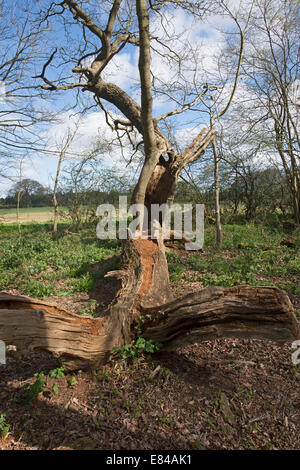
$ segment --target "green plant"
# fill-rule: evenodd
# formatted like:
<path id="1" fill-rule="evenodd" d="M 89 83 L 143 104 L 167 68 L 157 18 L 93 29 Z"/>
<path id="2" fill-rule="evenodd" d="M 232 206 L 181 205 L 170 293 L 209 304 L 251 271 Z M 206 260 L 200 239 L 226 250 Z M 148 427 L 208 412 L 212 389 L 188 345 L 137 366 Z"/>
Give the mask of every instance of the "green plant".
<path id="1" fill-rule="evenodd" d="M 159 350 L 162 346 L 161 344 L 157 343 L 150 339 L 148 340 L 142 337 L 139 337 L 136 342 L 130 343 L 132 344 L 127 344 L 121 347 L 114 347 L 113 349 L 116 354 L 119 358 L 127 360 L 130 359 L 137 359 L 145 354 L 150 355 L 155 352 Z"/>
<path id="2" fill-rule="evenodd" d="M 206 421 L 212 428 L 216 430 L 217 428 L 215 422 L 215 420 L 208 415 L 209 414 L 203 413 L 203 416 Z"/>
<path id="3" fill-rule="evenodd" d="M 257 432 L 261 430 L 259 425 L 258 423 L 254 423 L 250 429 L 252 433 L 253 433 Z"/>
<path id="4" fill-rule="evenodd" d="M 65 376 L 65 372 L 63 367 L 58 368 L 54 369 L 49 372 L 49 376 L 52 378 L 56 378 L 59 379 Z"/>
<path id="5" fill-rule="evenodd" d="M 37 397 L 41 392 L 43 392 L 46 386 L 45 376 L 43 372 L 42 372 L 34 374 L 36 378 L 37 377 L 36 381 L 32 384 L 25 384 L 23 388 L 25 391 L 25 402 L 27 403 L 31 402 L 32 399 Z"/>
<path id="6" fill-rule="evenodd" d="M 53 286 L 43 283 L 40 282 L 34 279 L 30 279 L 25 283 L 24 290 L 26 294 L 34 297 L 41 298 L 51 295 L 54 291 Z"/>
<path id="7" fill-rule="evenodd" d="M 194 445 L 196 450 L 201 450 L 203 449 L 199 440 L 197 440 L 199 439 L 195 440 Z"/>
<path id="8" fill-rule="evenodd" d="M 170 280 L 175 281 L 180 281 L 184 268 L 182 265 L 174 264 L 176 263 L 170 263 L 168 267 L 170 275 Z"/>
<path id="9" fill-rule="evenodd" d="M 274 448 L 274 443 L 273 445 L 270 441 L 269 443 L 265 444 L 265 450 L 273 450 Z"/>
<path id="10" fill-rule="evenodd" d="M 101 373 L 96 373 L 98 372 L 94 371 L 94 374 L 97 380 L 101 380 L 106 381 L 104 380 L 109 380 L 112 374 L 112 372 L 107 368 L 103 368 L 101 371 Z"/>
<path id="11" fill-rule="evenodd" d="M 0 225 L 0 268 L 1 274 L 0 289 L 15 288 L 28 295 L 39 298 L 51 295 L 72 295 L 78 285 L 78 290 L 86 291 L 97 281 L 95 272 L 92 268 L 95 264 L 100 263 L 109 255 L 113 255 L 120 251 L 118 244 L 114 241 L 99 242 L 93 238 L 88 238 L 91 234 L 90 228 L 82 227 L 80 239 L 76 237 L 76 244 L 73 235 L 62 235 L 63 230 L 59 230 L 61 235 L 57 240 L 52 239 L 49 224 L 38 224 L 30 223 L 22 226 L 23 237 L 20 243 L 15 225 Z M 72 231 L 72 226 L 68 223 L 61 224 L 59 228 L 68 228 Z M 62 283 L 56 282 L 61 280 Z"/>
<path id="12" fill-rule="evenodd" d="M 163 372 L 163 376 L 164 374 L 167 378 L 168 377 L 172 374 L 172 371 L 170 369 L 166 368 L 164 368 L 162 372 Z"/>
<path id="13" fill-rule="evenodd" d="M 131 407 L 131 405 L 130 400 L 126 399 L 122 406 L 122 407 L 128 411 Z"/>
<path id="14" fill-rule="evenodd" d="M 173 423 L 173 418 L 172 416 L 169 416 L 165 417 L 161 417 L 160 420 L 163 425 L 168 425 Z"/>
<path id="15" fill-rule="evenodd" d="M 0 430 L 2 438 L 6 438 L 8 434 L 10 429 L 10 425 L 6 423 L 6 415 L 7 414 L 3 413 L 1 414 L 0 415 Z"/>
<path id="16" fill-rule="evenodd" d="M 147 314 L 143 315 L 140 315 L 137 319 L 137 325 L 134 327 L 137 333 L 138 334 L 140 335 L 142 331 L 142 326 L 147 320 L 151 320 L 152 318 L 151 314 Z"/>
<path id="17" fill-rule="evenodd" d="M 55 383 L 53 386 L 53 388 L 52 388 L 54 396 L 57 396 L 59 393 L 59 388 L 58 384 Z"/>
<path id="18" fill-rule="evenodd" d="M 214 393 L 214 398 L 212 400 L 215 406 L 218 408 L 220 405 L 222 393 L 222 390 L 220 389 L 215 392 Z"/>
<path id="19" fill-rule="evenodd" d="M 70 386 L 75 386 L 77 383 L 77 381 L 75 377 L 73 376 L 71 376 L 68 380 L 69 387 Z"/>
<path id="20" fill-rule="evenodd" d="M 245 438 L 244 443 L 247 449 L 248 448 L 255 449 L 255 445 L 251 439 L 246 439 Z"/>
<path id="21" fill-rule="evenodd" d="M 138 419 L 141 415 L 141 413 L 139 407 L 140 406 L 135 405 L 133 409 L 134 415 L 134 419 Z"/>
<path id="22" fill-rule="evenodd" d="M 78 312 L 79 315 L 89 315 L 95 317 L 96 313 L 96 310 L 99 305 L 97 301 L 93 299 L 91 299 L 90 301 L 89 299 L 88 305 L 80 309 Z"/>
<path id="23" fill-rule="evenodd" d="M 94 280 L 93 279 L 89 273 L 87 273 L 83 275 L 73 283 L 74 285 L 74 289 L 79 292 L 87 292 L 92 289 L 94 284 Z"/>

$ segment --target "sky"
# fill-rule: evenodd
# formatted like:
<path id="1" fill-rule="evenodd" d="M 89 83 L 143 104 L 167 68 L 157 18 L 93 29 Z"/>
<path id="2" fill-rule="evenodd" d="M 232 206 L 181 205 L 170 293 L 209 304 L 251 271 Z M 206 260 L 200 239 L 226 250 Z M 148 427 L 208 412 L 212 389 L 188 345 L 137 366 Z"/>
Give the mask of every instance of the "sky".
<path id="1" fill-rule="evenodd" d="M 232 26 L 231 20 L 212 15 L 204 22 L 195 24 L 195 19 L 189 14 L 177 8 L 172 17 L 167 15 L 162 23 L 158 15 L 156 21 L 151 23 L 151 30 L 156 36 L 161 38 L 164 43 L 184 55 L 187 44 L 192 45 L 195 57 L 199 65 L 198 82 L 218 75 L 216 56 L 220 57 L 226 44 L 225 36 L 222 31 L 229 30 Z M 134 99 L 140 101 L 138 65 L 138 49 L 130 46 L 113 59 L 103 74 L 104 79 L 115 83 L 127 91 L 131 88 L 130 92 Z M 67 160 L 76 158 L 76 155 L 88 152 L 98 139 L 109 140 L 115 136 L 105 122 L 104 112 L 94 110 L 82 116 L 77 134 L 68 152 Z M 79 117 L 73 111 L 65 111 L 69 98 L 66 91 L 65 97 L 60 94 L 59 103 L 52 101 L 49 107 L 55 111 L 57 122 L 49 124 L 47 128 L 40 131 L 41 140 L 45 143 L 47 150 L 57 150 L 70 130 L 74 129 Z M 181 82 L 193 83 L 194 77 L 194 72 L 190 57 L 181 65 L 184 78 L 178 77 L 174 64 L 159 54 L 164 50 L 158 41 L 155 45 L 157 52 L 152 54 L 151 65 L 152 72 L 164 83 L 172 86 L 176 81 Z M 22 177 L 34 179 L 47 186 L 53 186 L 57 163 L 57 156 L 36 153 L 31 155 L 30 161 L 25 159 L 22 165 Z M 177 131 L 177 137 L 179 141 L 189 143 L 192 139 L 207 122 L 207 115 L 197 116 L 196 123 L 189 123 L 191 116 L 195 121 L 195 114 L 188 113 L 180 116 L 178 122 L 180 127 Z M 103 166 L 114 167 L 121 171 L 129 172 L 119 149 L 115 145 L 113 151 L 102 156 Z M 165 96 L 161 94 L 154 98 L 153 115 L 158 116 L 174 108 L 174 104 Z M 12 181 L 1 180 L 0 196 L 5 195 Z M 19 177 L 19 163 L 9 171 L 12 179 Z M 241 1 L 231 0 L 230 5 L 231 9 L 237 9 Z M 130 158 L 130 150 L 126 149 L 125 154 L 126 159 Z M 2 97 L 0 101 L 0 111 L 5 102 Z M 250 0 L 244 0 L 244 5 L 250 5 Z M 0 91 L 5 89 L 5 84 L 1 84 Z M 246 90 L 241 91 L 245 96 Z M 67 166 L 67 161 L 62 166 Z"/>

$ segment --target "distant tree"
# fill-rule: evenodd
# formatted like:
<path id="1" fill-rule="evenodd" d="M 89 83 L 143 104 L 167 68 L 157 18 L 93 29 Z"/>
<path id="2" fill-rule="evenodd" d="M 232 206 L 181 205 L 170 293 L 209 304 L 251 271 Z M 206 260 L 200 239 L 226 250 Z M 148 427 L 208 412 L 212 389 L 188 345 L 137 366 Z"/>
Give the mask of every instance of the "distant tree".
<path id="1" fill-rule="evenodd" d="M 262 169 L 257 165 L 250 162 L 244 163 L 235 169 L 235 176 L 234 181 L 228 190 L 224 195 L 224 200 L 228 202 L 231 201 L 235 208 L 234 212 L 237 213 L 238 206 L 245 215 L 246 221 L 254 221 L 257 215 L 267 218 L 271 214 L 275 214 L 276 209 L 280 209 L 283 214 L 286 210 L 286 188 L 284 176 L 276 167 L 271 167 Z"/>
<path id="2" fill-rule="evenodd" d="M 298 1 L 272 0 L 257 0 L 257 11 L 250 38 L 250 45 L 245 56 L 243 71 L 244 84 L 248 87 L 249 99 L 251 95 L 252 107 L 248 102 L 239 115 L 239 126 L 248 126 L 249 134 L 255 133 L 264 145 L 266 151 L 280 162 L 285 175 L 292 205 L 295 221 L 300 225 L 300 140 L 299 127 L 300 121 L 299 114 L 300 104 L 299 59 L 299 44 L 300 26 L 299 19 L 300 5 Z"/>
<path id="3" fill-rule="evenodd" d="M 35 180 L 27 178 L 24 178 L 14 184 L 10 190 L 8 191 L 8 195 L 6 199 L 6 203 L 11 204 L 16 204 L 19 193 L 20 196 L 20 207 L 27 207 L 49 205 L 50 199 L 49 189 L 45 188 L 42 184 Z"/>
<path id="4" fill-rule="evenodd" d="M 69 210 L 69 214 L 73 222 L 80 226 L 82 220 L 94 215 L 98 205 L 105 203 L 118 204 L 118 199 L 120 194 L 127 194 L 131 195 L 130 179 L 121 172 L 114 169 L 104 167 L 97 157 L 89 155 L 81 159 L 69 162 L 64 170 L 62 180 L 64 194 L 62 195 L 65 204 Z"/>

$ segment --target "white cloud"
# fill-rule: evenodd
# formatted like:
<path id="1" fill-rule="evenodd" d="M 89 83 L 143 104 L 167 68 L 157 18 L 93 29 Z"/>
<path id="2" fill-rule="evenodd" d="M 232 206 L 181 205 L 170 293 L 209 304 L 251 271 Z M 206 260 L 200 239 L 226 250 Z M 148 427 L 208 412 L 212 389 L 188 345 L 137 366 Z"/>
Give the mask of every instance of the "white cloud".
<path id="1" fill-rule="evenodd" d="M 5 101 L 6 90 L 5 83 L 2 81 L 0 81 L 0 103 Z"/>
<path id="2" fill-rule="evenodd" d="M 109 64 L 105 69 L 102 75 L 103 75 L 104 80 L 113 82 L 113 83 L 122 88 L 128 89 L 132 85 L 138 83 L 139 79 L 138 66 L 138 55 L 132 51 L 132 53 L 121 53 L 117 55 L 111 60 Z"/>
<path id="3" fill-rule="evenodd" d="M 50 127 L 41 137 L 47 140 L 47 149 L 53 151 L 58 151 L 65 142 L 68 133 L 74 133 L 79 122 L 79 125 L 75 137 L 67 152 L 69 158 L 75 158 L 87 153 L 92 149 L 94 143 L 100 136 L 103 140 L 111 138 L 112 131 L 107 125 L 105 121 L 105 117 L 102 111 L 90 113 L 85 116 L 74 115 L 71 111 L 60 113 L 59 120 Z"/>
<path id="4" fill-rule="evenodd" d="M 77 134 L 67 152 L 65 162 L 88 155 L 97 143 L 101 150 L 101 142 L 103 143 L 104 153 L 100 151 L 98 159 L 104 167 L 115 168 L 121 171 L 131 171 L 126 167 L 127 163 L 131 158 L 133 151 L 127 139 L 122 139 L 124 145 L 122 151 L 116 134 L 106 123 L 104 112 L 100 111 L 90 113 L 82 117 L 80 123 Z M 77 114 L 75 117 L 73 112 L 65 112 L 60 115 L 60 121 L 52 125 L 45 134 L 48 143 L 47 148 L 50 151 L 57 151 L 58 148 L 65 140 L 69 130 L 74 131 L 79 118 Z M 53 179 L 56 169 L 58 154 L 51 156 L 50 154 L 45 160 L 45 172 L 48 167 L 48 178 Z M 107 150 L 105 143 L 115 141 L 110 150 Z M 134 164 L 137 164 L 138 158 L 138 154 L 133 160 Z M 113 118 L 121 117 L 114 113 Z M 34 173 L 34 169 L 32 169 L 32 178 Z M 38 157 L 33 160 L 38 161 Z"/>
<path id="5" fill-rule="evenodd" d="M 191 144 L 194 138 L 198 135 L 200 131 L 204 128 L 208 129 L 209 127 L 209 123 L 204 121 L 202 123 L 196 126 L 191 127 L 187 127 L 177 130 L 175 134 L 175 138 L 181 148 L 184 148 Z"/>

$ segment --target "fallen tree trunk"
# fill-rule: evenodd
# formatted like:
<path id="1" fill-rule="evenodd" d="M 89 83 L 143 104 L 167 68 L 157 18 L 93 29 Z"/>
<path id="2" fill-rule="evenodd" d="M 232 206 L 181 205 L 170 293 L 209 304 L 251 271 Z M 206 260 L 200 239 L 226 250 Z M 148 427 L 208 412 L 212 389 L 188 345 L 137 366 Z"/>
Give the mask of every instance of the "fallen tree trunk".
<path id="1" fill-rule="evenodd" d="M 139 316 L 144 316 L 145 321 L 140 324 L 140 335 L 162 343 L 165 348 L 170 349 L 179 345 L 225 337 L 248 338 L 258 338 L 283 342 L 291 341 L 300 338 L 300 329 L 290 301 L 286 293 L 275 287 L 257 287 L 243 286 L 228 288 L 210 287 L 174 300 L 168 301 L 171 297 L 167 274 L 167 266 L 161 244 L 150 240 L 134 240 L 126 243 L 122 261 L 123 270 L 107 273 L 122 280 L 122 286 L 108 316 L 96 318 L 70 313 L 51 304 L 22 296 L 17 296 L 5 293 L 0 293 L 0 339 L 7 344 L 15 345 L 19 354 L 37 350 L 49 352 L 62 361 L 66 369 L 82 368 L 86 364 L 100 365 L 105 363 L 111 355 L 113 347 L 119 347 L 130 342 L 134 339 Z"/>
<path id="2" fill-rule="evenodd" d="M 144 309 L 143 314 L 152 317 L 143 323 L 142 334 L 145 338 L 150 338 L 161 343 L 166 347 L 171 348 L 184 344 L 222 338 L 250 338 L 265 339 L 284 343 L 299 337 L 300 331 L 298 322 L 294 314 L 292 305 L 286 293 L 275 287 L 236 286 L 228 288 L 218 287 L 209 287 L 176 300 L 157 309 Z"/>

